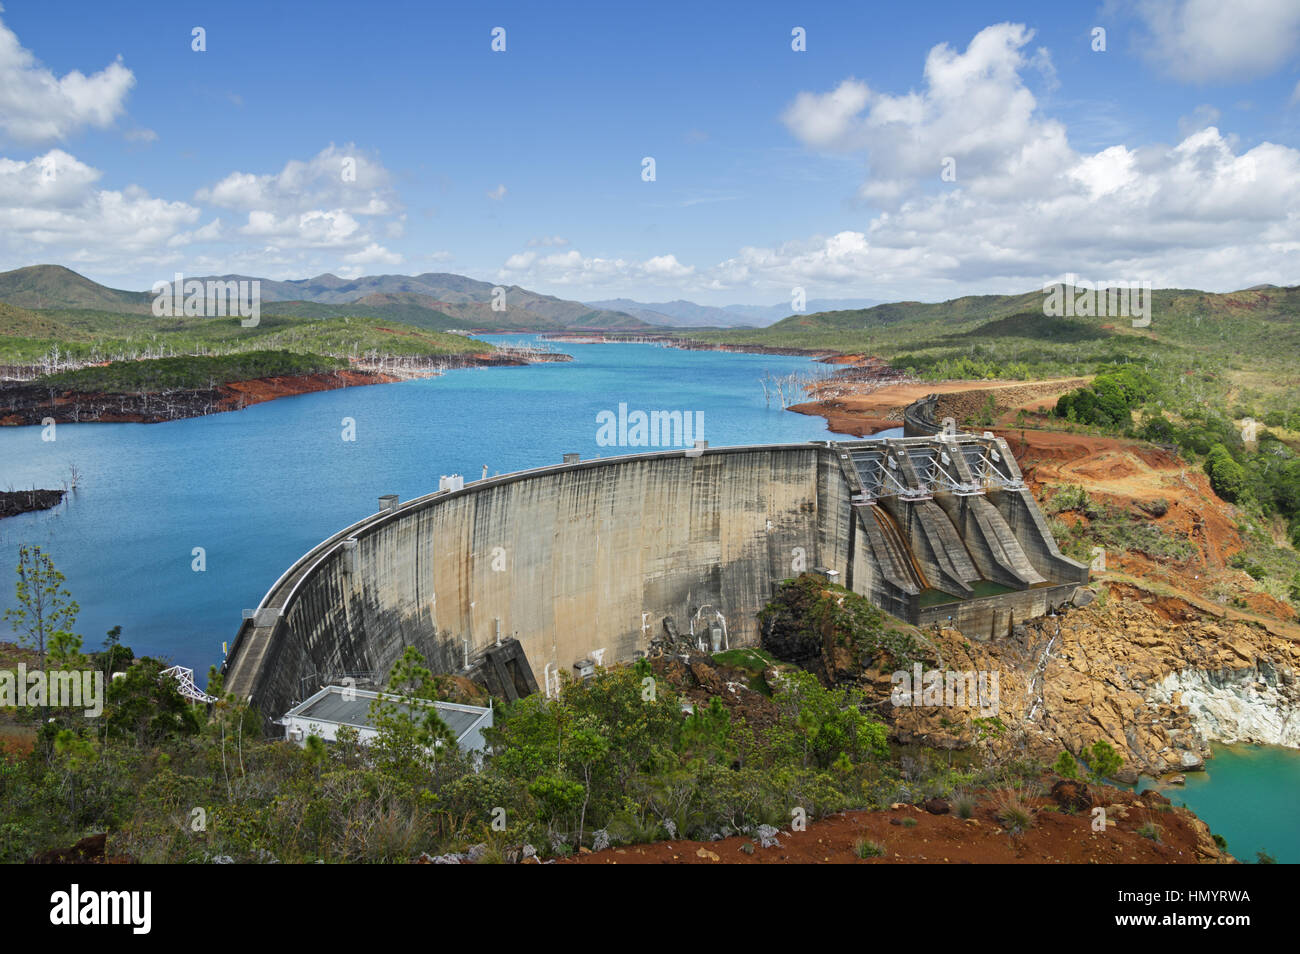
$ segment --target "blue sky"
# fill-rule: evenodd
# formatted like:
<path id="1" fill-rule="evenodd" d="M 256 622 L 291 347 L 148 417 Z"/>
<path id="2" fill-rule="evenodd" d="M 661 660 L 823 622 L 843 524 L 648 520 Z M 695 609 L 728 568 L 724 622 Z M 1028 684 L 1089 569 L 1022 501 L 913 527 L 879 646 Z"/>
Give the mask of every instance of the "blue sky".
<path id="1" fill-rule="evenodd" d="M 967 293 L 1023 290 L 1064 274 L 1226 290 L 1266 281 L 1295 284 L 1300 253 L 1300 3 L 1242 0 L 1226 15 L 1210 0 L 1156 0 L 1103 4 L 747 4 L 697 5 L 346 3 L 42 3 L 6 2 L 0 18 L 0 268 L 55 261 L 109 284 L 142 289 L 174 273 L 244 272 L 274 278 L 447 270 L 572 298 L 687 298 L 706 303 L 776 303 L 801 286 L 809 297 L 945 298 Z M 506 28 L 506 52 L 491 51 L 492 28 Z M 806 29 L 807 51 L 791 50 L 791 28 Z M 192 28 L 205 29 L 206 51 L 193 51 Z M 655 181 L 642 180 L 645 156 L 655 158 Z M 1105 51 L 1094 50 L 1093 28 L 1105 28 Z M 345 182 L 340 170 L 351 159 L 358 176 Z"/>

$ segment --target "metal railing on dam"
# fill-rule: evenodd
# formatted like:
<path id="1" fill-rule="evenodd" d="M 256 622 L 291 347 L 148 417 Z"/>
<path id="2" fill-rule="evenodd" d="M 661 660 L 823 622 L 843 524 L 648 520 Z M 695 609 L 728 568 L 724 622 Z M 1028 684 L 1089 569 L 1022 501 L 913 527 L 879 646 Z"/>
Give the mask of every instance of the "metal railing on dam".
<path id="1" fill-rule="evenodd" d="M 950 618 L 979 639 L 998 634 L 1014 619 L 1038 614 L 1066 600 L 1088 570 L 1060 554 L 1003 441 L 963 435 L 957 438 L 812 443 L 673 450 L 557 464 L 477 481 L 396 504 L 341 530 L 302 556 L 279 578 L 240 629 L 223 668 L 226 689 L 275 718 L 289 709 L 316 673 L 387 672 L 407 645 L 417 646 L 436 671 L 467 673 L 506 640 L 517 639 L 531 683 L 550 690 L 564 673 L 637 657 L 671 615 L 682 632 L 702 632 L 719 622 L 731 646 L 759 642 L 757 616 L 778 582 L 818 566 L 838 571 L 844 584 L 912 623 Z M 995 583 L 1007 593 L 988 598 L 981 582 Z M 869 477 L 879 468 L 891 474 L 871 489 Z"/>

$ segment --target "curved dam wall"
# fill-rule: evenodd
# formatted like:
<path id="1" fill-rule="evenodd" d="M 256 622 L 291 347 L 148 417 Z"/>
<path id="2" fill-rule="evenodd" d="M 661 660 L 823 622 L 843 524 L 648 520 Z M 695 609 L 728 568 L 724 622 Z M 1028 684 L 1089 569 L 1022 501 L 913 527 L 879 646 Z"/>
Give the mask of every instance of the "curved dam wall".
<path id="1" fill-rule="evenodd" d="M 683 633 L 699 610 L 721 613 L 729 646 L 758 642 L 756 614 L 771 597 L 773 583 L 819 564 L 844 570 L 851 512 L 836 458 L 827 445 L 800 444 L 661 452 L 547 467 L 467 484 L 464 488 L 424 496 L 346 528 L 307 554 L 279 580 L 240 631 L 225 668 L 227 688 L 274 718 L 323 681 L 354 672 L 386 673 L 408 644 L 420 648 L 437 672 L 462 672 L 504 639 L 517 638 L 536 684 L 542 686 L 586 657 L 599 664 L 632 659 L 661 631 L 663 617 L 671 615 Z"/>
<path id="2" fill-rule="evenodd" d="M 1088 578 L 1088 567 L 1061 554 L 1006 444 L 991 435 L 950 436 L 667 451 L 551 466 L 483 480 L 424 496 L 368 517 L 324 541 L 289 568 L 242 626 L 224 668 L 226 689 L 274 719 L 320 687 L 350 676 L 382 680 L 408 644 L 418 648 L 436 672 L 469 675 L 506 699 L 559 685 L 560 672 L 578 676 L 591 667 L 627 661 L 650 648 L 670 616 L 683 634 L 721 623 L 725 647 L 755 645 L 761 640 L 756 617 L 780 581 L 819 567 L 838 572 L 840 583 L 914 625 L 945 623 L 978 640 L 1006 635 L 1016 623 L 1064 605 Z"/>

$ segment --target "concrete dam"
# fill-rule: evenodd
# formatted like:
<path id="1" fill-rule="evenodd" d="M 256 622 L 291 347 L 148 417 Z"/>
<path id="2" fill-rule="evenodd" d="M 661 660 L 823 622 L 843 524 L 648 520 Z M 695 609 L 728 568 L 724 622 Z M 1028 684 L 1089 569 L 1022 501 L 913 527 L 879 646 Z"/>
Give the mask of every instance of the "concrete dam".
<path id="1" fill-rule="evenodd" d="M 651 648 L 670 616 L 681 634 L 707 651 L 759 644 L 758 614 L 781 581 L 817 568 L 897 617 L 918 625 L 943 622 L 978 640 L 1007 634 L 1014 622 L 1043 614 L 1070 600 L 1089 569 L 1061 554 L 1005 442 L 987 433 L 662 451 L 584 461 L 567 454 L 564 463 L 466 483 L 444 479 L 444 489 L 400 504 L 392 494 L 381 499 L 381 511 L 329 537 L 290 567 L 243 622 L 223 667 L 226 688 L 273 720 L 328 682 L 382 680 L 407 645 L 417 646 L 437 672 L 465 674 L 505 699 L 558 688 L 562 672 L 581 677 L 597 666 L 633 660 Z"/>

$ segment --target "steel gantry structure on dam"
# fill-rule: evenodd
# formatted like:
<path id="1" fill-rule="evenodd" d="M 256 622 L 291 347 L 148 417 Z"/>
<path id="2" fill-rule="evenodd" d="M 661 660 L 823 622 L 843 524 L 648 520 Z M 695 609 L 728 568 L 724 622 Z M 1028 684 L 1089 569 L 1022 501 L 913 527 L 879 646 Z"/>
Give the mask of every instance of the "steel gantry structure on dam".
<path id="1" fill-rule="evenodd" d="M 857 478 L 853 503 L 870 504 L 881 498 L 896 497 L 911 501 L 931 499 L 935 493 L 950 493 L 960 496 L 981 495 L 990 489 L 1019 491 L 1025 487 L 1021 471 L 1003 443 L 987 431 L 983 436 L 964 434 L 939 434 L 934 436 L 833 443 L 842 461 L 852 465 L 847 476 Z"/>

